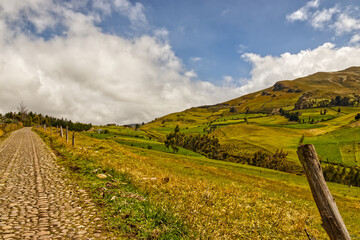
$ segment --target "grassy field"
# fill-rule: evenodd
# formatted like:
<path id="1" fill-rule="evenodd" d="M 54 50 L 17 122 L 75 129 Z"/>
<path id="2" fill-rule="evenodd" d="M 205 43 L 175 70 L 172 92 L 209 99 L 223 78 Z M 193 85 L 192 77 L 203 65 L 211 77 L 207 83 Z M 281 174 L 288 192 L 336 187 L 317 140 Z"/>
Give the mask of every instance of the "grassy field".
<path id="1" fill-rule="evenodd" d="M 305 143 L 310 143 L 314 144 L 317 151 L 320 157 L 324 160 L 332 162 L 344 163 L 344 164 L 352 166 L 355 165 L 359 165 L 359 151 L 358 146 L 360 143 L 360 128 L 356 127 L 344 127 L 328 133 L 323 135 L 307 138 L 305 138 Z"/>
<path id="2" fill-rule="evenodd" d="M 296 151 L 300 139 L 304 134 L 306 143 L 313 143 L 318 150 L 320 158 L 326 161 L 345 164 L 351 166 L 358 165 L 358 161 L 360 154 L 358 146 L 360 139 L 357 132 L 360 132 L 359 124 L 354 122 L 355 115 L 360 111 L 360 107 L 342 107 L 322 108 L 317 108 L 296 110 L 301 112 L 300 119 L 300 123 L 296 122 L 292 122 L 283 116 L 260 113 L 232 113 L 213 109 L 212 111 L 205 109 L 194 110 L 190 109 L 184 112 L 171 115 L 171 121 L 167 121 L 167 116 L 160 121 L 153 122 L 141 127 L 141 129 L 158 136 L 160 140 L 164 140 L 166 134 L 172 132 L 176 125 L 179 125 L 182 132 L 190 134 L 207 134 L 206 130 L 210 129 L 211 125 L 215 130 L 209 134 L 218 137 L 221 144 L 231 144 L 232 147 L 231 154 L 237 153 L 243 156 L 250 156 L 258 151 L 262 151 L 273 153 L 278 149 L 282 149 L 288 153 L 288 159 L 299 164 Z M 190 122 L 185 123 L 177 120 L 176 116 L 186 117 L 196 115 L 197 118 Z M 326 114 L 320 114 L 326 110 Z M 214 120 L 214 116 L 219 117 Z"/>
<path id="3" fill-rule="evenodd" d="M 178 125 L 184 133 L 196 133 L 205 134 L 210 133 L 220 138 L 222 144 L 232 143 L 237 152 L 252 154 L 257 151 L 263 151 L 274 152 L 279 149 L 289 152 L 289 159 L 293 161 L 298 162 L 295 152 L 298 140 L 304 135 L 309 143 L 313 142 L 319 149 L 321 157 L 330 161 L 352 165 L 356 165 L 358 161 L 359 151 L 357 138 L 349 135 L 350 143 L 344 143 L 341 139 L 334 142 L 332 138 L 326 135 L 332 132 L 343 129 L 349 126 L 353 126 L 352 131 L 358 131 L 359 125 L 353 124 L 355 115 L 360 112 L 360 100 L 356 91 L 360 84 L 360 72 L 357 66 L 343 71 L 326 73 L 318 73 L 291 81 L 286 80 L 278 82 L 273 86 L 263 90 L 245 95 L 220 104 L 210 106 L 196 107 L 181 112 L 170 114 L 155 120 L 140 128 L 146 132 L 162 140 Z M 280 116 L 280 108 L 293 113 L 299 112 L 299 121 L 293 122 L 283 116 Z M 328 147 L 329 151 L 325 152 Z"/>
<path id="4" fill-rule="evenodd" d="M 95 138 L 102 139 L 106 139 L 114 141 L 120 144 L 125 145 L 136 148 L 148 149 L 150 150 L 163 152 L 172 153 L 172 150 L 167 148 L 164 144 L 153 140 L 147 139 L 143 137 L 131 137 L 127 135 L 115 134 L 111 132 L 111 133 L 106 134 L 102 133 L 84 133 L 87 135 Z M 182 155 L 189 156 L 202 156 L 199 154 L 194 152 L 180 147 L 177 153 Z"/>
<path id="5" fill-rule="evenodd" d="M 320 218 L 306 181 L 305 177 L 250 166 L 207 159 L 203 157 L 188 156 L 163 152 L 144 148 L 137 148 L 118 143 L 109 138 L 100 139 L 83 134 L 76 134 L 76 146 L 72 147 L 59 137 L 40 133 L 43 138 L 61 156 L 60 163 L 68 167 L 75 179 L 85 186 L 96 200 L 111 231 L 115 231 L 119 238 L 139 239 L 144 238 L 167 239 L 306 239 L 304 228 L 316 239 L 328 239 L 320 224 Z M 360 188 L 328 183 L 353 239 L 360 238 L 360 230 L 358 226 L 360 219 Z M 108 174 L 109 178 L 100 180 L 95 175 L 101 173 Z"/>

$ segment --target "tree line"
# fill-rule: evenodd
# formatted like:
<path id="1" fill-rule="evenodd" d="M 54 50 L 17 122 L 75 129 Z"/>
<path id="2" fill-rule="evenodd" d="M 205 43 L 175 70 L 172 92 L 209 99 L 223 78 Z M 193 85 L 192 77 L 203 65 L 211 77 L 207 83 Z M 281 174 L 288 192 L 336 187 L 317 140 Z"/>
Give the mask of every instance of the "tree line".
<path id="1" fill-rule="evenodd" d="M 284 116 L 290 120 L 288 121 L 294 121 L 299 122 L 301 114 L 301 112 L 295 112 L 287 111 L 281 108 L 279 109 L 280 115 Z"/>
<path id="2" fill-rule="evenodd" d="M 267 153 L 260 151 L 257 152 L 252 155 L 253 156 L 247 157 L 231 154 L 227 151 L 225 147 L 221 146 L 218 139 L 214 136 L 210 137 L 207 135 L 194 134 L 196 135 L 181 133 L 178 124 L 174 130 L 166 136 L 165 145 L 169 150 L 170 146 L 175 154 L 178 150 L 180 146 L 181 147 L 191 150 L 207 157 L 207 158 L 247 164 L 291 173 L 298 173 L 302 172 L 302 168 L 298 165 L 293 162 L 289 161 L 287 158 L 288 153 L 282 150 L 278 150 L 274 153 Z"/>
<path id="3" fill-rule="evenodd" d="M 42 125 L 46 124 L 48 126 L 62 126 L 64 129 L 66 126 L 72 131 L 86 131 L 92 128 L 92 124 L 86 124 L 78 122 L 73 122 L 69 120 L 62 118 L 57 118 L 32 112 L 32 111 L 28 112 L 25 106 L 21 102 L 18 108 L 19 112 L 8 112 L 3 116 L 0 114 L 1 119 L 3 119 L 4 123 L 16 123 L 21 122 L 24 126 L 28 127 L 36 125 Z"/>
<path id="4" fill-rule="evenodd" d="M 174 153 L 178 152 L 179 146 L 193 151 L 203 155 L 211 159 L 215 159 L 222 160 L 225 158 L 224 153 L 221 148 L 219 141 L 216 137 L 210 137 L 207 135 L 195 134 L 197 135 L 187 135 L 183 133 L 180 133 L 180 129 L 178 125 L 174 128 L 174 131 L 168 134 L 164 143 L 167 148 L 171 147 Z"/>
<path id="5" fill-rule="evenodd" d="M 342 106 L 358 106 L 360 101 L 360 97 L 357 95 L 353 96 L 355 97 L 344 96 L 342 97 L 338 95 L 334 98 L 322 100 L 317 102 L 316 99 L 308 99 L 308 94 L 303 94 L 303 95 L 299 97 L 299 98 L 295 104 L 294 109 L 298 110 L 301 109 L 307 109 L 315 107 L 321 107 Z"/>
<path id="6" fill-rule="evenodd" d="M 341 165 L 336 166 L 333 164 L 327 164 L 323 166 L 323 172 L 325 180 L 328 181 L 338 183 L 355 186 L 360 187 L 360 168 L 354 166 L 352 167 L 341 166 Z"/>

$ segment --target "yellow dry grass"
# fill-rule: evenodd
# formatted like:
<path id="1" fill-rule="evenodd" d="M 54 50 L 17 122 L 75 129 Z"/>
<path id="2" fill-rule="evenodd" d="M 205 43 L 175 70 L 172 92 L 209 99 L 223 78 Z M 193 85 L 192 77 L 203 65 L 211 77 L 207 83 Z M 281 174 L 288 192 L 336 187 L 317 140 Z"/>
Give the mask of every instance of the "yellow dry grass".
<path id="1" fill-rule="evenodd" d="M 244 174 L 231 168 L 223 168 L 215 164 L 211 164 L 204 158 L 189 157 L 146 150 L 136 150 L 122 146 L 110 140 L 101 140 L 88 137 L 82 134 L 77 134 L 76 141 L 76 148 L 64 143 L 64 148 L 76 155 L 94 159 L 105 168 L 109 168 L 129 175 L 133 183 L 149 196 L 152 202 L 156 204 L 166 211 L 170 212 L 179 217 L 189 227 L 190 231 L 188 238 L 193 239 L 298 239 L 305 238 L 304 229 L 307 228 L 316 239 L 326 239 L 326 235 L 320 225 L 320 218 L 308 188 L 288 184 L 282 181 Z M 351 217 L 353 222 L 360 221 L 360 204 L 358 199 L 344 198 L 338 202 L 344 212 L 347 220 Z M 350 230 L 352 234 L 360 235 L 360 230 L 352 223 Z M 167 177 L 171 180 L 166 183 L 162 180 Z M 55 137 L 54 141 L 65 141 Z M 265 175 L 267 170 L 263 170 Z"/>

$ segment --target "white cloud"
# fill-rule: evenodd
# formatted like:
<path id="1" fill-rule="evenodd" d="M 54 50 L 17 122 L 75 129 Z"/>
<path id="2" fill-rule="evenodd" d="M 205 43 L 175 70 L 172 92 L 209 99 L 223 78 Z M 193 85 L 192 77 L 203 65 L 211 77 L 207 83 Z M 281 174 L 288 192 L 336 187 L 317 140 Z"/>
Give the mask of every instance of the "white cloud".
<path id="1" fill-rule="evenodd" d="M 309 7 L 315 8 L 319 7 L 320 0 L 312 0 L 314 1 L 309 1 L 307 4 L 308 7 L 311 8 Z"/>
<path id="2" fill-rule="evenodd" d="M 345 33 L 353 32 L 355 30 L 360 30 L 360 19 L 353 18 L 344 13 L 340 14 L 337 20 L 334 24 L 333 26 L 335 30 L 338 35 Z"/>
<path id="3" fill-rule="evenodd" d="M 341 7 L 340 3 L 331 8 L 324 8 L 318 11 L 319 5 L 319 1 L 311 1 L 304 6 L 292 13 L 286 16 L 287 20 L 291 22 L 298 21 L 307 21 L 310 25 L 316 29 L 324 30 L 329 31 L 333 31 L 337 35 L 349 34 L 354 33 L 359 33 L 360 29 L 360 19 L 359 8 L 351 5 L 346 7 Z"/>
<path id="4" fill-rule="evenodd" d="M 311 20 L 310 21 L 311 25 L 315 28 L 319 28 L 320 29 L 324 28 L 324 25 L 330 21 L 332 20 L 333 15 L 339 11 L 338 7 L 336 5 L 335 7 L 328 9 L 324 9 L 320 11 L 316 11 L 313 15 Z"/>
<path id="5" fill-rule="evenodd" d="M 0 0 L 0 109 L 3 113 L 7 111 L 14 111 L 21 100 L 33 111 L 83 122 L 102 123 L 126 123 L 148 121 L 171 112 L 182 110 L 193 106 L 218 103 L 273 85 L 276 81 L 304 76 L 319 71 L 339 70 L 354 65 L 360 65 L 360 51 L 357 47 L 337 48 L 329 42 L 313 50 L 302 51 L 296 54 L 285 53 L 280 56 L 261 56 L 251 53 L 243 54 L 244 59 L 253 65 L 251 77 L 244 86 L 238 87 L 240 81 L 244 84 L 244 79 L 236 80 L 231 76 L 224 76 L 222 86 L 216 86 L 209 82 L 197 80 L 196 72 L 185 68 L 181 60 L 177 57 L 166 39 L 168 32 L 164 29 L 155 30 L 152 35 L 145 35 L 129 39 L 104 32 L 97 26 L 109 12 L 108 1 L 97 0 L 69 1 L 60 5 L 48 0 L 21 1 L 17 0 L 8 1 Z M 128 2 L 113 0 L 110 4 L 118 4 L 119 8 L 129 10 L 117 10 L 133 21 L 131 25 L 145 24 L 146 16 L 142 16 L 144 10 L 142 6 Z M 64 33 L 56 33 L 51 39 L 43 39 L 39 33 L 28 32 L 27 24 L 33 24 L 38 32 L 61 25 Z M 35 16 L 45 16 L 50 19 L 43 22 L 37 22 Z M 202 61 L 200 57 L 195 56 L 189 60 L 195 62 Z M 83 6 L 94 6 L 90 11 L 83 10 Z"/>
<path id="6" fill-rule="evenodd" d="M 127 0 L 113 0 L 115 5 L 116 9 L 129 18 L 132 24 L 137 25 L 146 25 L 147 21 L 146 17 L 144 13 L 144 8 L 142 4 L 138 2 L 134 4 L 133 4 Z"/>
<path id="7" fill-rule="evenodd" d="M 335 71 L 344 69 L 353 66 L 360 66 L 360 48 L 354 47 L 346 47 L 336 48 L 334 44 L 330 43 L 326 43 L 312 50 L 304 50 L 296 54 L 286 53 L 283 54 L 278 57 L 270 56 L 265 56 L 263 57 L 256 54 L 250 53 L 243 54 L 243 58 L 247 61 L 252 64 L 251 79 L 243 86 L 238 89 L 239 92 L 247 93 L 262 89 L 273 85 L 276 81 L 285 80 L 291 80 L 321 71 Z"/>
<path id="8" fill-rule="evenodd" d="M 354 35 L 353 35 L 350 41 L 350 43 L 355 44 L 360 42 L 360 34 L 356 34 Z"/>
<path id="9" fill-rule="evenodd" d="M 202 60 L 202 58 L 200 57 L 192 57 L 191 56 L 190 61 L 194 62 L 198 62 Z"/>
<path id="10" fill-rule="evenodd" d="M 48 4 L 46 9 L 38 7 L 47 1 L 38 0 L 27 4 L 14 0 L 8 5 L 0 1 L 0 111 L 14 111 L 22 99 L 30 110 L 83 122 L 102 123 L 112 122 L 125 123 L 148 121 L 171 112 L 182 110 L 196 105 L 213 104 L 238 96 L 234 90 L 216 86 L 208 82 L 191 80 L 197 76 L 193 70 L 187 71 L 180 60 L 165 39 L 168 31 L 160 29 L 153 34 L 129 39 L 102 32 L 96 25 L 108 9 L 105 1 L 96 1 L 98 11 L 86 13 L 77 9 L 85 5 L 66 5 Z M 53 19 L 38 31 L 60 24 L 65 28 L 65 34 L 56 35 L 50 39 L 44 39 L 39 35 L 29 32 L 25 27 L 17 28 L 17 24 L 24 26 L 26 22 L 41 26 L 31 19 L 38 12 Z M 138 14 L 144 9 L 140 5 L 128 3 L 124 1 L 113 2 L 122 9 L 129 9 L 128 19 L 138 19 L 141 23 L 145 18 Z M 22 9 L 30 9 L 28 14 Z"/>
<path id="11" fill-rule="evenodd" d="M 239 44 L 237 47 L 237 52 L 241 54 L 242 53 L 247 49 L 247 46 L 242 44 Z"/>
<path id="12" fill-rule="evenodd" d="M 197 77 L 196 71 L 195 73 L 194 70 L 192 70 L 190 71 L 185 72 L 185 76 L 189 78 L 193 78 Z"/>
<path id="13" fill-rule="evenodd" d="M 291 22 L 298 21 L 303 21 L 308 19 L 310 14 L 311 14 L 310 11 L 312 8 L 318 8 L 319 4 L 319 0 L 315 0 L 307 2 L 307 4 L 294 12 L 286 16 L 287 20 Z"/>
<path id="14" fill-rule="evenodd" d="M 231 88 L 236 89 L 238 86 L 235 82 L 232 76 L 224 75 L 226 76 L 223 76 L 222 82 L 222 86 L 226 88 Z"/>

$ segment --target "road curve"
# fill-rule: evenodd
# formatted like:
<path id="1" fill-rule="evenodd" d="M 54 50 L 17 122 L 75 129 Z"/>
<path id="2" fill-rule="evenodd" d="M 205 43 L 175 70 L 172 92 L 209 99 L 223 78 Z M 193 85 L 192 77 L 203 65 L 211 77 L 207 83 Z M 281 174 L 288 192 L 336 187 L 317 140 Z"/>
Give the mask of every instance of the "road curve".
<path id="1" fill-rule="evenodd" d="M 94 205 L 85 191 L 64 177 L 65 170 L 55 163 L 54 156 L 37 134 L 33 133 L 30 128 L 23 128 L 12 133 L 7 139 L 0 143 L 0 239 L 105 239 L 102 229 L 101 221 Z"/>

